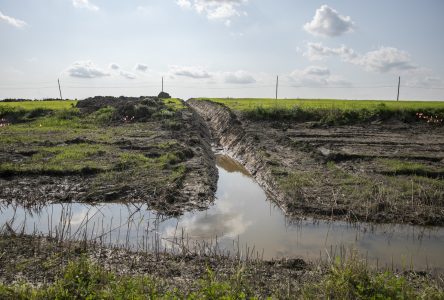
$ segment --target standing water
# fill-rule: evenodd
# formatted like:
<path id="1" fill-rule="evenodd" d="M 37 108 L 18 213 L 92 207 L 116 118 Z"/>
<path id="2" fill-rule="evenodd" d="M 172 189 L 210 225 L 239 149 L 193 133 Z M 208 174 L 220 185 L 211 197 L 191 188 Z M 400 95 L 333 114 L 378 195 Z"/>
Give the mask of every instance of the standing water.
<path id="1" fill-rule="evenodd" d="M 127 247 L 138 250 L 160 250 L 177 247 L 178 236 L 182 245 L 198 244 L 202 243 L 236 255 L 259 257 L 266 259 L 289 257 L 300 257 L 310 259 L 338 255 L 345 250 L 355 249 L 371 263 L 389 267 L 444 270 L 444 229 L 404 225 L 375 225 L 363 223 L 355 224 L 314 220 L 310 219 L 296 222 L 289 222 L 280 209 L 267 199 L 266 194 L 242 166 L 227 156 L 217 155 L 217 162 L 219 177 L 215 203 L 208 210 L 187 213 L 178 218 L 163 218 L 143 205 L 102 204 L 93 206 L 84 204 L 52 204 L 38 210 L 31 211 L 18 206 L 9 206 L 0 208 L 0 226 L 7 227 L 19 232 L 47 234 L 60 238 L 81 239 L 86 238 L 108 244 Z"/>

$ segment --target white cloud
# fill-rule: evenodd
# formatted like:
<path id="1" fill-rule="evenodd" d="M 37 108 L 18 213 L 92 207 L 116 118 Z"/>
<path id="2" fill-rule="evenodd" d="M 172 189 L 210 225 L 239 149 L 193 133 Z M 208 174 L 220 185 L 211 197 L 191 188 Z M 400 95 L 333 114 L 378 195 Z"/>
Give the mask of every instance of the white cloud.
<path id="1" fill-rule="evenodd" d="M 332 75 L 329 69 L 324 67 L 314 66 L 310 66 L 302 70 L 295 70 L 289 75 L 289 79 L 291 83 L 295 86 L 322 87 L 320 86 L 348 86 L 351 84 L 340 77 L 341 76 Z"/>
<path id="2" fill-rule="evenodd" d="M 355 63 L 356 63 L 362 66 L 367 70 L 371 71 L 375 71 L 383 73 L 393 71 L 400 71 L 411 70 L 417 68 L 413 64 L 411 60 L 410 55 L 406 52 L 393 47 L 381 47 L 377 50 L 368 52 L 360 57 Z"/>
<path id="3" fill-rule="evenodd" d="M 192 4 L 191 1 L 187 0 L 178 0 L 176 1 L 177 5 L 179 5 L 180 7 L 187 8 L 191 8 Z"/>
<path id="4" fill-rule="evenodd" d="M 306 31 L 314 35 L 322 36 L 326 36 L 330 37 L 339 36 L 345 33 L 353 31 L 354 23 L 349 16 L 342 16 L 335 10 L 326 5 L 322 5 L 316 12 L 311 22 L 306 23 L 303 27 Z"/>
<path id="5" fill-rule="evenodd" d="M 26 22 L 9 16 L 5 15 L 0 11 L 0 21 L 2 21 L 10 25 L 18 28 L 22 28 L 26 26 L 27 24 Z"/>
<path id="6" fill-rule="evenodd" d="M 231 26 L 231 18 L 248 15 L 245 11 L 242 11 L 242 6 L 246 4 L 250 0 L 177 0 L 176 3 L 181 7 L 187 9 L 193 9 L 200 14 L 204 14 L 209 20 L 219 20 L 223 21 L 226 26 Z"/>
<path id="7" fill-rule="evenodd" d="M 109 68 L 113 70 L 117 70 L 121 68 L 120 67 L 119 65 L 115 63 L 111 63 L 109 66 Z"/>
<path id="8" fill-rule="evenodd" d="M 234 72 L 228 72 L 224 74 L 224 80 L 226 83 L 241 84 L 248 84 L 255 83 L 256 81 L 254 77 L 252 75 L 245 71 L 241 70 Z"/>
<path id="9" fill-rule="evenodd" d="M 87 0 L 72 0 L 73 6 L 77 8 L 84 8 L 93 11 L 98 11 L 99 9 L 99 7 L 93 4 Z"/>
<path id="10" fill-rule="evenodd" d="M 340 56 L 343 60 L 348 61 L 354 60 L 357 56 L 357 54 L 354 50 L 343 45 L 337 48 L 330 48 L 322 45 L 322 43 L 307 43 L 307 51 L 303 55 L 309 58 L 309 60 L 321 60 L 326 57 L 333 56 Z"/>
<path id="11" fill-rule="evenodd" d="M 148 66 L 144 64 L 139 63 L 139 64 L 136 65 L 135 68 L 136 71 L 145 72 L 148 70 Z"/>
<path id="12" fill-rule="evenodd" d="M 354 50 L 343 45 L 337 48 L 331 48 L 324 46 L 320 43 L 307 43 L 307 51 L 302 55 L 307 56 L 309 60 L 321 60 L 327 57 L 338 56 L 344 61 L 363 67 L 366 71 L 373 71 L 382 73 L 391 72 L 397 72 L 411 70 L 418 68 L 412 62 L 409 54 L 405 51 L 392 47 L 380 47 L 379 49 L 362 54 L 357 53 Z"/>
<path id="13" fill-rule="evenodd" d="M 136 75 L 130 72 L 123 70 L 121 70 L 119 74 L 123 77 L 127 79 L 133 80 L 131 79 L 136 79 L 137 77 Z"/>
<path id="14" fill-rule="evenodd" d="M 416 74 L 412 77 L 407 79 L 405 85 L 411 87 L 432 88 L 444 88 L 444 80 L 441 78 L 437 76 L 431 75 L 420 76 L 419 74 Z"/>
<path id="15" fill-rule="evenodd" d="M 110 74 L 96 66 L 92 61 L 77 61 L 72 64 L 67 70 L 68 76 L 83 78 L 95 78 L 109 76 Z"/>
<path id="16" fill-rule="evenodd" d="M 170 72 L 172 75 L 188 77 L 196 79 L 212 78 L 212 75 L 202 67 L 200 66 L 171 66 L 170 68 Z"/>

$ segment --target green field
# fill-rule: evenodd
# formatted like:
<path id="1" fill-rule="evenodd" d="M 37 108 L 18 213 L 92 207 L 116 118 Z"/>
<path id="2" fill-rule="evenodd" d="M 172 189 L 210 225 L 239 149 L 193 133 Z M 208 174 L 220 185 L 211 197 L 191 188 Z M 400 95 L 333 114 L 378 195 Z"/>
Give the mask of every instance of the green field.
<path id="1" fill-rule="evenodd" d="M 200 100 L 207 100 L 223 104 L 231 109 L 239 112 L 245 117 L 252 120 L 287 121 L 305 122 L 311 121 L 329 125 L 345 125 L 350 124 L 375 122 L 394 120 L 407 123 L 420 122 L 424 122 L 439 125 L 443 125 L 444 115 L 444 102 L 420 101 L 387 101 L 365 100 L 343 100 L 321 99 L 272 99 L 244 98 L 240 99 L 230 98 L 200 98 Z"/>
<path id="2" fill-rule="evenodd" d="M 283 108 L 290 109 L 296 106 L 301 108 L 312 109 L 338 109 L 345 110 L 368 109 L 376 109 L 384 105 L 388 109 L 398 110 L 401 109 L 413 109 L 417 110 L 432 109 L 444 109 L 444 101 L 389 101 L 367 100 L 345 100 L 323 99 L 284 99 L 256 98 L 200 98 L 203 100 L 208 100 L 224 104 L 232 109 L 241 111 L 250 110 L 258 107 L 267 108 Z"/>
<path id="3" fill-rule="evenodd" d="M 76 105 L 78 101 L 70 100 L 66 100 L 64 101 L 28 101 L 10 102 L 6 102 L 0 101 L 0 112 L 3 110 L 9 110 L 15 108 L 26 110 L 44 109 L 47 110 L 58 110 L 69 109 Z"/>

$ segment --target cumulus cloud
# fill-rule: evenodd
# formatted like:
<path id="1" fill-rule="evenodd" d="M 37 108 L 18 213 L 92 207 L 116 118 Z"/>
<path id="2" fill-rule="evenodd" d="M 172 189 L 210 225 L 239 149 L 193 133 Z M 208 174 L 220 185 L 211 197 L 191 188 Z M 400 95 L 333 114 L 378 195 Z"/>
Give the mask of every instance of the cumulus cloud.
<path id="1" fill-rule="evenodd" d="M 22 28 L 26 26 L 27 24 L 26 22 L 9 16 L 5 15 L 0 11 L 0 21 L 4 22 L 10 25 L 18 28 Z"/>
<path id="2" fill-rule="evenodd" d="M 242 10 L 242 6 L 246 4 L 250 0 L 177 0 L 176 3 L 181 7 L 187 9 L 193 9 L 200 14 L 206 15 L 207 18 L 211 20 L 219 20 L 223 21 L 228 27 L 231 23 L 231 19 L 235 17 L 242 16 L 248 14 Z"/>
<path id="3" fill-rule="evenodd" d="M 239 84 L 248 84 L 255 83 L 256 81 L 254 77 L 252 75 L 245 71 L 239 70 L 240 71 L 232 72 L 228 72 L 224 74 L 224 80 L 226 83 Z"/>
<path id="4" fill-rule="evenodd" d="M 113 70 L 117 70 L 121 68 L 120 67 L 119 65 L 115 63 L 111 63 L 109 66 L 109 68 Z"/>
<path id="5" fill-rule="evenodd" d="M 123 77 L 127 79 L 133 80 L 131 79 L 136 79 L 137 77 L 136 75 L 130 72 L 123 70 L 121 70 L 119 74 Z"/>
<path id="6" fill-rule="evenodd" d="M 417 68 L 413 64 L 411 60 L 410 55 L 406 52 L 393 47 L 381 47 L 377 50 L 368 52 L 360 57 L 360 58 L 354 62 L 361 65 L 366 69 L 370 71 L 375 71 L 379 72 L 384 73 L 392 71 L 400 71 L 411 70 Z"/>
<path id="7" fill-rule="evenodd" d="M 202 67 L 200 66 L 171 66 L 170 68 L 170 72 L 172 75 L 188 77 L 196 79 L 212 78 L 212 75 Z"/>
<path id="8" fill-rule="evenodd" d="M 99 7 L 93 4 L 88 0 L 72 0 L 73 6 L 77 8 L 84 8 L 93 11 L 98 11 L 99 9 Z"/>
<path id="9" fill-rule="evenodd" d="M 341 47 L 335 48 L 326 47 L 320 43 L 307 43 L 307 51 L 302 55 L 306 56 L 310 60 L 321 60 L 327 57 L 338 56 L 344 61 L 363 67 L 366 71 L 373 71 L 382 73 L 403 71 L 416 69 L 417 68 L 412 62 L 409 54 L 405 51 L 392 47 L 380 47 L 379 49 L 362 54 L 357 53 L 356 51 L 343 45 Z"/>
<path id="10" fill-rule="evenodd" d="M 96 66 L 92 61 L 77 61 L 72 64 L 67 70 L 67 72 L 69 76 L 81 78 L 95 78 L 109 76 L 110 74 Z"/>
<path id="11" fill-rule="evenodd" d="M 330 48 L 322 45 L 322 43 L 307 43 L 307 51 L 303 54 L 311 60 L 321 60 L 326 57 L 333 56 L 340 56 L 343 60 L 347 61 L 351 61 L 355 59 L 358 55 L 354 50 L 343 45 L 337 48 Z"/>
<path id="12" fill-rule="evenodd" d="M 135 70 L 142 72 L 146 72 L 148 70 L 148 66 L 144 64 L 139 63 L 140 64 L 138 64 L 135 66 Z"/>
<path id="13" fill-rule="evenodd" d="M 324 67 L 316 66 L 310 66 L 301 70 L 295 70 L 289 75 L 289 79 L 291 83 L 295 86 L 306 86 L 310 87 L 331 86 L 349 86 L 350 84 L 346 81 L 341 78 L 342 77 L 332 75 L 329 69 Z"/>
<path id="14" fill-rule="evenodd" d="M 312 20 L 304 25 L 303 28 L 308 32 L 314 35 L 332 37 L 339 36 L 345 33 L 353 31 L 354 23 L 349 16 L 343 16 L 339 14 L 336 10 L 326 5 L 322 5 L 318 10 L 317 8 L 315 15 Z"/>

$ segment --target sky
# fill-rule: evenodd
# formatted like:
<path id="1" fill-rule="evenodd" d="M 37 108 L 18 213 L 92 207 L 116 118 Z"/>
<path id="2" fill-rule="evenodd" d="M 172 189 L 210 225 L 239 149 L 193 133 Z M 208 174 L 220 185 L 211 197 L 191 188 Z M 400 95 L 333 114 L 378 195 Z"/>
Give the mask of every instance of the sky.
<path id="1" fill-rule="evenodd" d="M 277 75 L 279 79 L 278 98 L 396 99 L 398 78 L 401 77 L 400 99 L 408 100 L 444 100 L 444 41 L 442 37 L 444 26 L 444 0 L 379 0 L 367 1 L 345 0 L 341 1 L 291 0 L 88 0 L 0 0 L 0 98 L 27 98 L 40 99 L 60 96 L 56 80 L 60 80 L 63 98 L 78 99 L 99 95 L 126 96 L 157 95 L 161 89 L 161 78 L 164 77 L 165 91 L 176 97 L 187 99 L 193 97 L 246 97 L 275 98 Z"/>

